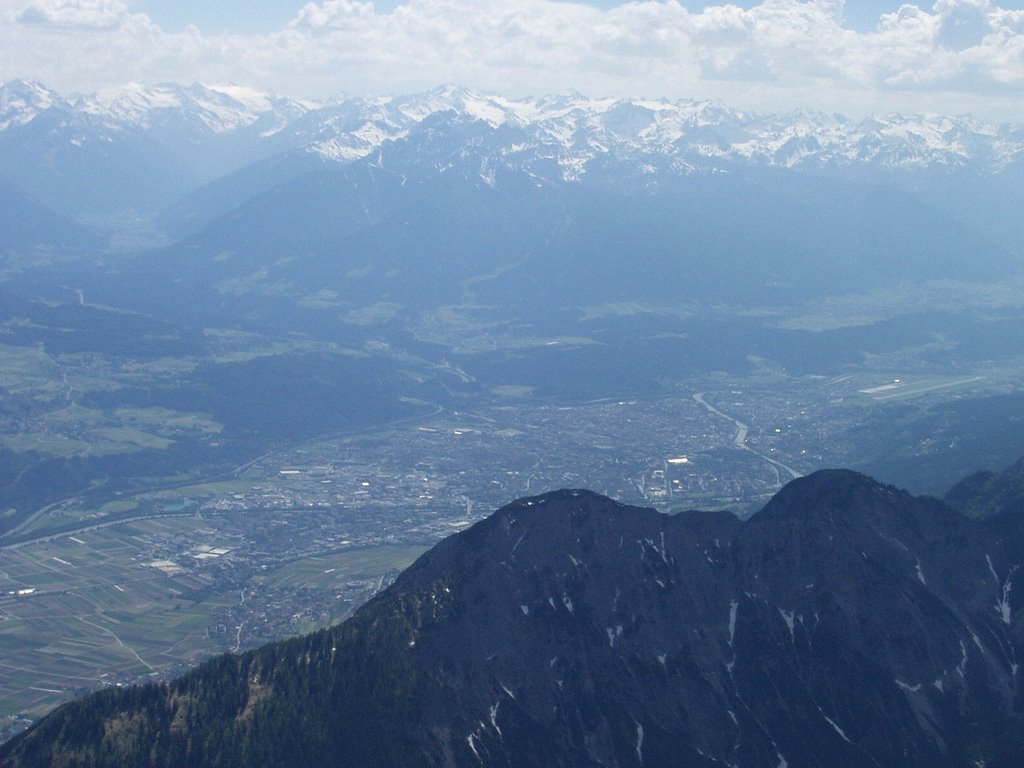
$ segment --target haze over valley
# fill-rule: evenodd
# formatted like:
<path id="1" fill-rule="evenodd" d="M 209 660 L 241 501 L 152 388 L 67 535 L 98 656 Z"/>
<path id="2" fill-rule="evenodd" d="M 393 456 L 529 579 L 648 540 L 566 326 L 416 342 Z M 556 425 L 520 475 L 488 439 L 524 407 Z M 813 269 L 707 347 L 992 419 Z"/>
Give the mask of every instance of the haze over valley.
<path id="1" fill-rule="evenodd" d="M 705 101 L 508 97 L 450 86 L 410 96 L 309 101 L 236 87 L 132 86 L 94 96 L 64 95 L 31 81 L 0 86 L 0 361 L 0 707 L 5 737 L 81 691 L 173 676 L 213 653 L 241 650 L 341 620 L 384 586 L 426 548 L 516 497 L 562 488 L 587 488 L 664 511 L 711 507 L 751 515 L 788 481 L 824 467 L 846 466 L 936 496 L 974 470 L 1003 468 L 1023 455 L 1020 333 L 1024 330 L 1021 210 L 1024 128 L 963 117 L 908 115 L 855 119 L 807 111 L 760 115 Z"/>

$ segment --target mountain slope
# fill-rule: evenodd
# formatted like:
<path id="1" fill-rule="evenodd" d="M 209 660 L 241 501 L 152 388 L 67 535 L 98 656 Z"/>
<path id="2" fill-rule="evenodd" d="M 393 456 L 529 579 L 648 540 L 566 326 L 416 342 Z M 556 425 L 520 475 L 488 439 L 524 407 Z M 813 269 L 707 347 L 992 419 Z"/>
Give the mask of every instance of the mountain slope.
<path id="1" fill-rule="evenodd" d="M 1018 661 L 1024 648 L 1012 578 L 1024 557 L 1024 522 L 1016 516 L 973 522 L 933 499 L 918 499 L 854 473 L 826 470 L 790 484 L 746 524 L 726 513 L 691 512 L 671 517 L 623 505 L 585 491 L 562 491 L 509 504 L 481 523 L 437 545 L 346 624 L 313 635 L 212 661 L 174 684 L 98 694 L 64 707 L 0 750 L 0 765 L 244 765 L 773 766 L 1015 766 L 1024 756 Z"/>
<path id="2" fill-rule="evenodd" d="M 97 95 L 65 97 L 37 83 L 14 81 L 0 84 L 0 151 L 5 175 L 50 206 L 70 216 L 105 217 L 152 213 L 197 187 L 227 173 L 283 151 L 274 136 L 309 108 L 300 102 L 266 95 L 245 88 L 165 85 L 145 87 L 134 84 Z"/>
<path id="3" fill-rule="evenodd" d="M 16 185 L 0 176 L 0 253 L 30 251 L 35 248 L 54 249 L 67 249 L 84 248 L 96 245 L 97 238 L 91 231 L 48 208 Z"/>
<path id="4" fill-rule="evenodd" d="M 950 489 L 944 498 L 948 503 L 973 517 L 986 517 L 1004 514 L 1021 514 L 1024 510 L 1024 459 L 1000 472 L 982 471 L 971 475 Z"/>
<path id="5" fill-rule="evenodd" d="M 216 197 L 239 203 L 196 234 L 167 248 L 122 263 L 122 276 L 103 274 L 109 302 L 126 295 L 141 303 L 159 295 L 171 309 L 197 314 L 214 309 L 234 316 L 265 315 L 303 329 L 331 320 L 337 306 L 349 310 L 391 304 L 407 323 L 440 306 L 459 305 L 492 321 L 541 322 L 552 314 L 584 314 L 583 307 L 607 303 L 795 306 L 830 296 L 910 282 L 920 278 L 972 281 L 1002 278 L 1014 270 L 1014 256 L 963 224 L 897 190 L 777 169 L 756 169 L 734 174 L 704 172 L 659 176 L 653 181 L 633 174 L 628 161 L 609 161 L 574 182 L 560 178 L 556 164 L 546 167 L 502 153 L 522 138 L 520 128 L 490 125 L 446 113 L 427 120 L 374 155 L 339 168 L 329 165 L 285 179 L 259 194 L 260 180 L 243 173 L 216 187 Z M 180 204 L 177 220 L 217 207 L 197 197 Z M 561 321 L 557 334 L 587 336 Z M 265 164 L 272 179 L 286 172 L 284 166 Z M 321 290 L 331 293 L 330 305 L 314 300 Z M 242 201 L 241 184 L 253 194 Z"/>

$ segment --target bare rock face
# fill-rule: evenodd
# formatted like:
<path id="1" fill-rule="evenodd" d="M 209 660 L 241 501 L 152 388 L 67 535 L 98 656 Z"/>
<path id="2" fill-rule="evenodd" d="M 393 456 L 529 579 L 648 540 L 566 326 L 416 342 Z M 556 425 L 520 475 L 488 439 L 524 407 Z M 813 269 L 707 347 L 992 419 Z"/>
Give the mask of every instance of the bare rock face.
<path id="1" fill-rule="evenodd" d="M 91 765 L 771 766 L 987 766 L 1024 764 L 1019 665 L 1024 649 L 1015 579 L 1024 557 L 1024 517 L 1006 514 L 975 522 L 935 499 L 917 498 L 848 471 L 824 471 L 793 482 L 747 523 L 727 513 L 689 512 L 668 517 L 584 491 L 561 491 L 512 503 L 473 527 L 438 544 L 345 625 L 210 663 L 171 685 L 100 694 L 64 707 L 0 750 L 2 766 Z"/>

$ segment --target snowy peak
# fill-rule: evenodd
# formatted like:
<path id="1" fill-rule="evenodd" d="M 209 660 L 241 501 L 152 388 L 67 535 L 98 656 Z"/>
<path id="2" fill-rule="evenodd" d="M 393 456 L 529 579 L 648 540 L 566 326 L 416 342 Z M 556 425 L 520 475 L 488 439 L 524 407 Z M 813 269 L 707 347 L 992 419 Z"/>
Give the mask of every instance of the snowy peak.
<path id="1" fill-rule="evenodd" d="M 253 89 L 230 85 L 211 86 L 196 84 L 186 87 L 174 84 L 161 84 L 149 87 L 133 83 L 99 93 L 88 101 L 87 109 L 97 114 L 104 114 L 122 122 L 147 128 L 170 122 L 194 125 L 200 131 L 218 134 L 228 133 L 251 126 L 269 115 L 274 116 L 271 122 L 279 128 L 308 111 L 310 104 L 278 97 Z"/>
<path id="2" fill-rule="evenodd" d="M 19 80 L 13 80 L 0 85 L 0 132 L 14 126 L 24 125 L 30 122 L 42 112 L 50 108 L 59 97 L 38 83 Z"/>
<path id="3" fill-rule="evenodd" d="M 415 119 L 394 108 L 392 100 L 385 98 L 354 98 L 320 108 L 289 126 L 290 138 L 293 145 L 330 161 L 345 163 L 367 156 L 386 141 L 404 138 L 411 128 L 423 118 Z"/>
<path id="4" fill-rule="evenodd" d="M 493 127 L 497 127 L 516 115 L 511 108 L 515 102 L 501 102 L 491 97 L 476 94 L 459 86 L 447 85 L 421 95 L 398 98 L 392 104 L 405 117 L 415 123 L 439 112 L 453 111 L 475 120 L 482 120 Z"/>
<path id="5" fill-rule="evenodd" d="M 316 105 L 306 102 L 277 96 L 241 86 L 196 84 L 185 86 L 169 83 L 148 86 L 132 83 L 93 94 L 64 97 L 37 83 L 14 80 L 0 86 L 0 131 L 13 127 L 27 125 L 49 110 L 58 109 L 66 115 L 64 121 L 106 125 L 115 129 L 138 128 L 146 130 L 159 129 L 172 124 L 188 126 L 203 134 L 228 134 L 258 124 L 281 128 L 300 117 Z"/>

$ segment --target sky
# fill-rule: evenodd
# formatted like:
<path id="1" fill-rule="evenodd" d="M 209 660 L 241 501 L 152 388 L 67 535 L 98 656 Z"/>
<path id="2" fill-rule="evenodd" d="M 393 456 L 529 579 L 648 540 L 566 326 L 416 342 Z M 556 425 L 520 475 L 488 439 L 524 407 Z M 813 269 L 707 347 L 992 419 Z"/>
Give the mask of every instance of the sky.
<path id="1" fill-rule="evenodd" d="M 888 0 L 738 0 L 731 4 L 684 0 L 646 0 L 624 3 L 608 0 L 314 0 L 305 3 L 279 0 L 0 0 L 0 81 L 31 79 L 63 92 L 90 93 L 131 82 L 232 83 L 302 98 L 421 92 L 447 82 L 515 97 L 576 91 L 591 96 L 713 99 L 734 107 L 770 112 L 805 108 L 858 115 L 913 111 L 953 114 L 972 113 L 982 118 L 1024 123 L 1024 0 L 947 0 L 902 4 Z"/>

